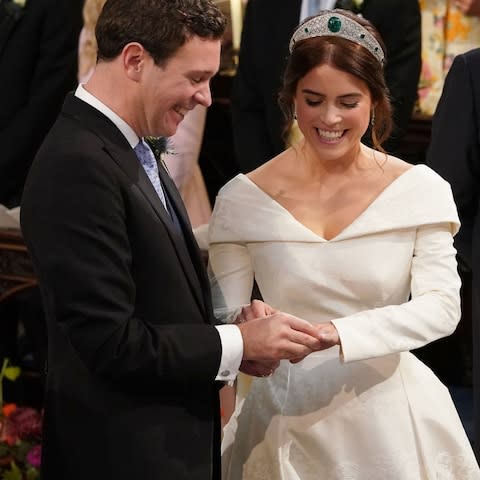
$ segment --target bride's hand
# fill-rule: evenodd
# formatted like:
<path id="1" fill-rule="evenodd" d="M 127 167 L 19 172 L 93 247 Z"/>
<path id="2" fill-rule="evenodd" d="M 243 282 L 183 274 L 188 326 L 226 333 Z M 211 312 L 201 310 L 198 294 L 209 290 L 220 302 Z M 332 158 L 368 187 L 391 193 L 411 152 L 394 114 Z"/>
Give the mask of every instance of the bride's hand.
<path id="1" fill-rule="evenodd" d="M 236 318 L 234 323 L 241 323 L 261 317 L 265 317 L 277 313 L 277 310 L 262 301 L 258 300 L 253 300 L 250 305 L 244 306 L 239 314 Z"/>
<path id="2" fill-rule="evenodd" d="M 323 350 L 331 347 L 336 345 L 340 345 L 340 339 L 336 328 L 333 323 L 323 323 L 318 325 L 318 331 L 319 337 L 322 342 L 325 346 L 319 350 Z"/>
<path id="3" fill-rule="evenodd" d="M 336 345 L 341 345 L 340 339 L 336 327 L 331 323 L 322 323 L 317 326 L 318 330 L 318 337 L 321 341 L 321 347 L 316 349 L 316 351 L 324 350 L 332 347 Z M 298 363 L 306 357 L 301 357 L 290 360 L 291 363 Z"/>

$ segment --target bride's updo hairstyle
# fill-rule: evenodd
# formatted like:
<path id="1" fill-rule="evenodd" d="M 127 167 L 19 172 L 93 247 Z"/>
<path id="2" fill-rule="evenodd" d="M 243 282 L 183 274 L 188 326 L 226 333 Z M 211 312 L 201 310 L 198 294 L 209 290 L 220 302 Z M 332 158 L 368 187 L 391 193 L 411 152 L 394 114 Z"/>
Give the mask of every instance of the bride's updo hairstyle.
<path id="1" fill-rule="evenodd" d="M 375 149 L 383 152 L 382 143 L 389 137 L 393 126 L 391 105 L 384 75 L 385 51 L 384 43 L 379 34 L 369 21 L 346 10 L 337 9 L 321 13 L 317 16 L 308 18 L 295 30 L 290 43 L 290 52 L 283 79 L 283 85 L 279 93 L 279 104 L 286 118 L 284 133 L 286 138 L 291 129 L 294 118 L 294 99 L 299 81 L 314 68 L 326 64 L 357 77 L 367 85 L 374 107 L 370 124 L 372 142 Z"/>

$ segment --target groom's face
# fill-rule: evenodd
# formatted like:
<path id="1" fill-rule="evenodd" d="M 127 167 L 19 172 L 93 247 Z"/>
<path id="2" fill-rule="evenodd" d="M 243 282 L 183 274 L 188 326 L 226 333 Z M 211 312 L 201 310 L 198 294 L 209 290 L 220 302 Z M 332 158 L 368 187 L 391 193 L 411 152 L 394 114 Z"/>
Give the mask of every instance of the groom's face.
<path id="1" fill-rule="evenodd" d="M 140 87 L 142 103 L 142 135 L 171 136 L 176 132 L 178 126 L 188 112 L 199 104 L 208 107 L 211 103 L 210 80 L 219 70 L 221 40 L 205 39 L 195 36 L 190 39 L 162 66 L 156 65 L 151 56 L 147 55 Z"/>

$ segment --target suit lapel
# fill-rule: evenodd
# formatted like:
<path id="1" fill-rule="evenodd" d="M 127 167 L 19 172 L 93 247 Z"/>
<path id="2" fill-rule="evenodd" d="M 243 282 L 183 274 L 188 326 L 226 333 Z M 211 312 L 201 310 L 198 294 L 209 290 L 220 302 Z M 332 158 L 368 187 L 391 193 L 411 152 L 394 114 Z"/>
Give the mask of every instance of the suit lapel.
<path id="1" fill-rule="evenodd" d="M 159 167 L 160 178 L 168 196 L 175 209 L 181 225 L 183 235 L 176 230 L 169 214 L 165 208 L 146 173 L 137 158 L 134 152 L 130 147 L 128 153 L 115 148 L 114 144 L 107 147 L 112 158 L 126 173 L 129 177 L 138 187 L 158 216 L 164 225 L 175 249 L 182 268 L 193 292 L 198 305 L 202 312 L 206 315 L 205 306 L 202 297 L 202 290 L 199 278 L 193 263 L 194 260 L 187 242 L 192 240 L 188 238 L 189 230 L 191 233 L 191 228 L 183 212 L 178 206 L 182 204 L 176 188 L 171 180 L 167 181 L 168 175 L 160 172 L 164 167 Z"/>
<path id="2" fill-rule="evenodd" d="M 188 215 L 178 190 L 168 172 L 162 161 L 159 163 L 159 174 L 166 193 L 173 207 L 181 225 L 185 243 L 182 242 L 191 261 L 187 264 L 189 268 L 194 268 L 196 273 L 195 278 L 199 283 L 194 285 L 199 287 L 199 291 L 203 297 L 203 302 L 201 302 L 204 309 L 206 305 L 206 313 L 211 311 L 211 298 L 208 278 L 206 274 L 206 271 L 199 247 L 193 234 L 192 228 L 189 220 Z"/>

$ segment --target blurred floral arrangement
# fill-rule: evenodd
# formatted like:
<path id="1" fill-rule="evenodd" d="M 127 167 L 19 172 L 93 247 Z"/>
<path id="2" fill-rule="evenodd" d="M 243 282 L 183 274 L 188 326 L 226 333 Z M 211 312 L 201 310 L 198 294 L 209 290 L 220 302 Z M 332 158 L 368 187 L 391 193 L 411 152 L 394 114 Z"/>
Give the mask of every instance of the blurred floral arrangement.
<path id="1" fill-rule="evenodd" d="M 35 408 L 19 406 L 12 403 L 4 403 L 3 380 L 15 381 L 21 373 L 20 368 L 10 364 L 9 359 L 4 359 L 0 374 L 0 480 L 40 480 L 41 444 L 42 416 Z"/>

